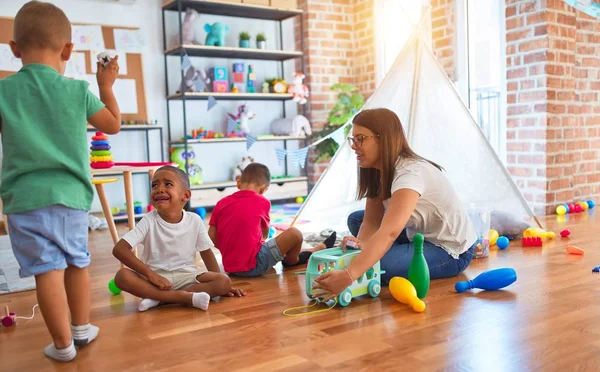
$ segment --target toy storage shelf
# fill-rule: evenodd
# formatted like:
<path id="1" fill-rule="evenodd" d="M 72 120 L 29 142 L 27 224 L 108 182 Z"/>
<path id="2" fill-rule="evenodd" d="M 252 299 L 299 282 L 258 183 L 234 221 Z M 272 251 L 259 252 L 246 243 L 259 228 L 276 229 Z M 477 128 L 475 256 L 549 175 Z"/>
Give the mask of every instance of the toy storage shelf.
<path id="1" fill-rule="evenodd" d="M 192 191 L 193 190 L 219 189 L 223 189 L 229 187 L 237 187 L 236 182 L 232 181 L 227 182 L 208 183 L 204 184 L 191 186 Z M 272 179 L 270 184 L 276 184 L 281 185 L 285 183 L 302 181 L 306 181 L 308 177 L 302 176 L 298 177 L 292 177 L 277 179 Z"/>
<path id="2" fill-rule="evenodd" d="M 284 61 L 302 57 L 303 53 L 299 51 L 290 51 L 272 50 L 249 48 L 225 47 L 220 47 L 200 45 L 185 45 L 181 46 L 176 46 L 165 51 L 165 55 L 172 56 L 179 56 L 185 53 L 189 56 L 194 57 L 224 58 L 231 59 L 268 60 L 273 61 Z"/>
<path id="3" fill-rule="evenodd" d="M 187 142 L 189 144 L 199 144 L 222 143 L 228 143 L 235 142 L 246 143 L 246 137 L 235 137 L 233 138 L 228 138 L 206 139 L 188 139 Z M 305 136 L 274 136 L 270 137 L 263 137 L 265 138 L 258 137 L 257 141 L 261 142 L 270 141 L 277 141 L 300 140 L 305 140 L 308 138 Z M 171 144 L 177 144 L 182 145 L 186 142 L 182 140 L 173 140 L 168 142 Z"/>
<path id="4" fill-rule="evenodd" d="M 283 101 L 292 99 L 294 95 L 285 93 L 228 93 L 206 92 L 195 92 L 197 93 L 173 94 L 168 96 L 167 100 L 208 100 L 211 96 L 216 99 L 230 100 L 255 101 Z"/>
<path id="5" fill-rule="evenodd" d="M 121 131 L 125 130 L 132 131 L 156 130 L 161 130 L 162 132 L 162 127 L 161 127 L 157 125 L 143 125 L 139 124 L 131 125 L 123 124 L 120 129 Z M 98 131 L 98 129 L 88 125 L 87 128 L 88 131 Z"/>
<path id="6" fill-rule="evenodd" d="M 185 11 L 186 8 L 193 8 L 201 14 L 221 15 L 225 16 L 245 18 L 251 18 L 264 20 L 281 21 L 294 17 L 303 13 L 301 9 L 281 9 L 267 6 L 239 3 L 227 3 L 215 1 L 201 0 L 180 0 L 181 8 L 179 8 L 177 0 L 173 0 L 163 5 L 163 10 L 176 11 L 180 10 Z"/>

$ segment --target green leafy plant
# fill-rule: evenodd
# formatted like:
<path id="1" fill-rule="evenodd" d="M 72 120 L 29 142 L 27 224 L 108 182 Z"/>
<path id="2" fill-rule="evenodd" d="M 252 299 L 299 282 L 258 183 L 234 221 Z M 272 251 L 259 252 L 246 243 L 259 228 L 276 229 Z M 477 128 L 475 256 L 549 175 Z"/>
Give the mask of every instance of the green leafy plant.
<path id="1" fill-rule="evenodd" d="M 359 111 L 365 103 L 363 95 L 359 92 L 357 88 L 349 84 L 333 84 L 330 89 L 333 91 L 338 91 L 338 100 L 329 113 L 328 120 L 330 124 L 339 125 L 343 125 Z"/>
<path id="2" fill-rule="evenodd" d="M 262 33 L 258 33 L 256 37 L 256 40 L 257 42 L 266 41 L 266 38 L 264 34 Z"/>
<path id="3" fill-rule="evenodd" d="M 321 131 L 315 131 L 310 137 L 311 142 L 315 142 L 320 139 L 325 137 L 336 130 L 350 120 L 363 106 L 365 102 L 364 97 L 357 88 L 349 84 L 334 84 L 329 88 L 333 91 L 338 91 L 337 102 L 328 114 L 328 124 L 324 126 Z M 315 146 L 316 153 L 318 154 L 316 161 L 319 162 L 333 157 L 338 150 L 339 146 L 333 139 L 329 138 Z M 347 126 L 344 131 L 344 137 L 347 137 L 351 129 L 351 126 Z"/>
<path id="4" fill-rule="evenodd" d="M 240 40 L 250 40 L 250 36 L 248 32 L 241 32 L 239 35 Z"/>

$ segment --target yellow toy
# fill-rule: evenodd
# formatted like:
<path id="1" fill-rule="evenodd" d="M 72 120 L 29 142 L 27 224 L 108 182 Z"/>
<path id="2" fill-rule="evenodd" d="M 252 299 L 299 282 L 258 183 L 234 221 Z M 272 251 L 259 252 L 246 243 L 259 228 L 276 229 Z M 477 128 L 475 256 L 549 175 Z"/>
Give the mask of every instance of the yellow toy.
<path id="1" fill-rule="evenodd" d="M 393 297 L 398 301 L 402 303 L 407 304 L 412 307 L 414 311 L 419 312 L 425 311 L 426 307 L 425 303 L 417 297 L 417 293 L 415 288 L 412 283 L 405 278 L 401 277 L 393 277 L 389 283 L 389 289 Z"/>
<path id="2" fill-rule="evenodd" d="M 523 232 L 523 237 L 539 237 L 543 239 L 554 239 L 555 237 L 555 233 L 551 231 L 546 231 L 540 228 L 532 227 L 527 229 Z"/>
<path id="3" fill-rule="evenodd" d="M 499 234 L 496 230 L 492 229 L 491 229 L 489 233 L 490 237 L 489 238 L 490 247 L 491 246 L 495 245 L 498 238 L 499 238 Z"/>

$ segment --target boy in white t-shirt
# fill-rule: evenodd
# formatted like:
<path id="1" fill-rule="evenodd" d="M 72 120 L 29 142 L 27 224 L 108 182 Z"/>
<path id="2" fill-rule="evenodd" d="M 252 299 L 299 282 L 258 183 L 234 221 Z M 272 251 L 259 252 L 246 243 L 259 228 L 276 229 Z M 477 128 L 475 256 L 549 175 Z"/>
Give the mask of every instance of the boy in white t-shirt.
<path id="1" fill-rule="evenodd" d="M 184 211 L 183 207 L 191 197 L 189 178 L 181 169 L 170 166 L 165 166 L 156 171 L 152 181 L 151 200 L 154 210 L 147 215 L 114 246 L 113 255 L 127 267 L 120 270 L 115 277 L 115 283 L 120 289 L 143 299 L 138 306 L 138 311 L 146 311 L 162 302 L 189 305 L 204 310 L 208 309 L 210 298 L 220 296 L 244 296 L 246 292 L 232 287 L 229 277 L 221 271 L 212 250 L 214 247 L 202 219 L 196 214 Z M 196 252 L 199 252 L 209 272 L 202 272 L 194 263 Z M 133 253 L 132 250 L 138 243 L 144 246 L 139 260 Z"/>

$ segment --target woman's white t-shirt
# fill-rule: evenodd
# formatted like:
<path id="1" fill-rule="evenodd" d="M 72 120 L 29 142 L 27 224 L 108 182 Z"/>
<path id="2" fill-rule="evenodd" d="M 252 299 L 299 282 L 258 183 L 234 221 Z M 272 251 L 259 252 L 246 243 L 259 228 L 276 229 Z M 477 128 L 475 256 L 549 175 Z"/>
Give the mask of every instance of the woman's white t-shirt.
<path id="1" fill-rule="evenodd" d="M 455 190 L 441 171 L 430 163 L 425 161 L 412 159 L 400 159 L 397 163 L 391 189 L 391 194 L 400 189 L 410 189 L 420 194 L 415 209 L 412 213 L 406 226 L 408 239 L 412 240 L 416 233 L 421 233 L 426 240 L 444 249 L 452 256 L 456 258 L 470 248 L 477 241 L 477 235 L 465 209 Z M 385 210 L 389 206 L 390 200 L 383 201 Z"/>

